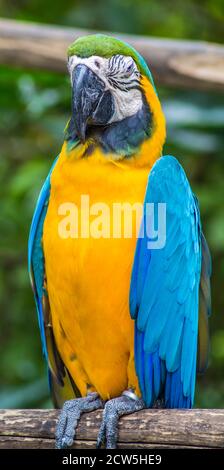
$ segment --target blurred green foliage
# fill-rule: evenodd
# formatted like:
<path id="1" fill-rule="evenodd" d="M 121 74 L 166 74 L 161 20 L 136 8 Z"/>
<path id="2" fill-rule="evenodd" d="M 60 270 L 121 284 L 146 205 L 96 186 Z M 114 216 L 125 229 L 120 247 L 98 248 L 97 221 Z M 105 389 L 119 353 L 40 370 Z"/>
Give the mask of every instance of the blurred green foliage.
<path id="1" fill-rule="evenodd" d="M 69 117 L 70 103 L 70 85 L 67 77 L 45 72 L 35 72 L 6 67 L 0 68 L 0 198 L 1 202 L 0 221 L 0 320 L 0 380 L 1 384 L 0 401 L 2 407 L 50 407 L 45 364 L 42 359 L 39 335 L 34 303 L 27 274 L 27 241 L 30 222 L 39 190 L 53 159 L 59 153 L 63 138 L 63 130 Z M 224 97 L 220 94 L 190 91 L 158 89 L 167 119 L 168 135 L 165 152 L 177 156 L 185 168 L 193 188 L 199 199 L 204 230 L 212 252 L 213 264 L 212 290 L 213 294 L 213 315 L 211 319 L 211 351 L 210 366 L 205 376 L 198 379 L 196 406 L 211 407 L 224 407 L 224 298 L 223 291 L 224 269 L 224 160 L 223 145 Z M 65 3 L 54 0 L 1 0 L 0 14 L 5 17 L 95 29 L 157 36 L 207 40 L 222 42 L 223 0 L 186 0 L 182 2 L 175 0 L 164 1 L 152 0 L 94 0 L 69 0 Z"/>

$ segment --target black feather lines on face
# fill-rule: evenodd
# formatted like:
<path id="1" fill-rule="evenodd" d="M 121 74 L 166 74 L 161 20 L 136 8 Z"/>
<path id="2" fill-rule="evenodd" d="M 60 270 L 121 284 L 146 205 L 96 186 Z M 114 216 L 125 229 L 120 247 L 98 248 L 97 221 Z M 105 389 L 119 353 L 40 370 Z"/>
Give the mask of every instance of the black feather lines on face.
<path id="1" fill-rule="evenodd" d="M 140 84 L 139 82 L 140 74 L 136 68 L 136 66 L 132 58 L 128 58 L 121 55 L 114 55 L 109 59 L 107 75 L 107 79 L 110 85 L 114 88 L 123 91 L 127 92 L 131 89 L 139 88 Z"/>
<path id="2" fill-rule="evenodd" d="M 116 153 L 126 158 L 130 157 L 135 154 L 139 147 L 145 139 L 147 139 L 151 136 L 153 124 L 153 115 L 147 102 L 143 94 L 143 107 L 134 115 L 126 118 L 121 121 L 116 122 L 104 129 L 104 132 L 98 135 L 99 143 L 105 153 Z"/>

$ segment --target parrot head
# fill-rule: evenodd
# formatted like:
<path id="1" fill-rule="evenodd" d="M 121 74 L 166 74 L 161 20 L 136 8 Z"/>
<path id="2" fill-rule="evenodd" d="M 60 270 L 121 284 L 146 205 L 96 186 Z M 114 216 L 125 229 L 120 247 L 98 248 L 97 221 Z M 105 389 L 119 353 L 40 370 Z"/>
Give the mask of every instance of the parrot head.
<path id="1" fill-rule="evenodd" d="M 148 142 L 160 156 L 165 138 L 165 121 L 150 71 L 146 63 L 139 53 L 126 43 L 113 37 L 97 34 L 79 38 L 68 48 L 68 68 L 70 76 L 72 89 L 72 115 L 66 130 L 66 140 L 70 142 L 70 148 L 73 142 L 83 145 L 87 148 L 97 146 L 101 148 L 104 154 L 112 154 L 115 159 L 124 159 L 138 154 L 144 143 Z"/>

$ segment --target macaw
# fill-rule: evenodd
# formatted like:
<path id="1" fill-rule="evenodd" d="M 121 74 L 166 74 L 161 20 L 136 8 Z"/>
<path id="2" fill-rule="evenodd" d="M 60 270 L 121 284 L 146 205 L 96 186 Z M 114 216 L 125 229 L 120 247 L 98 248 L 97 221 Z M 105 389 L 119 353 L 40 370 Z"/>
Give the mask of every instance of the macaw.
<path id="1" fill-rule="evenodd" d="M 40 193 L 31 225 L 28 251 L 29 269 L 37 310 L 44 355 L 47 361 L 50 387 L 55 407 L 62 408 L 56 432 L 56 448 L 72 446 L 78 421 L 82 413 L 103 407 L 103 416 L 96 446 L 116 447 L 118 421 L 120 416 L 148 407 L 189 408 L 193 406 L 196 374 L 207 368 L 209 345 L 208 317 L 211 309 L 210 292 L 211 261 L 209 251 L 201 226 L 198 201 L 192 191 L 184 170 L 176 158 L 170 155 L 161 156 L 166 134 L 165 120 L 150 70 L 138 52 L 121 40 L 101 34 L 80 37 L 68 48 L 68 66 L 72 90 L 72 114 L 65 131 L 65 139 L 60 154 L 54 162 Z M 79 211 L 78 221 L 82 218 L 81 198 L 87 194 L 92 205 L 102 202 L 111 208 L 114 203 L 143 203 L 142 225 L 147 216 L 147 204 L 154 204 L 155 208 L 161 203 L 166 205 L 166 239 L 163 245 L 154 249 L 148 242 L 148 236 L 144 230 L 138 236 L 104 237 L 61 235 L 59 230 L 64 204 L 74 204 Z"/>

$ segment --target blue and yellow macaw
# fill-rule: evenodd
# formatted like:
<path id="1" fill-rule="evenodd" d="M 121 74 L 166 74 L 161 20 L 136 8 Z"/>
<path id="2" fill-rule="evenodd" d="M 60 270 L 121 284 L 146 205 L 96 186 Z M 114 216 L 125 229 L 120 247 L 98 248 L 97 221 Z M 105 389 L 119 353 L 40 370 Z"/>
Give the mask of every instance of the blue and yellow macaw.
<path id="1" fill-rule="evenodd" d="M 211 268 L 210 255 L 201 227 L 198 203 L 192 191 L 183 168 L 173 156 L 161 156 L 165 137 L 165 120 L 150 71 L 142 57 L 129 45 L 117 39 L 104 35 L 91 35 L 77 39 L 68 49 L 68 65 L 72 87 L 72 115 L 65 132 L 65 140 L 60 154 L 54 163 L 40 193 L 31 226 L 29 242 L 29 268 L 37 309 L 44 354 L 48 363 L 50 387 L 55 406 L 62 408 L 56 434 L 56 446 L 60 448 L 70 446 L 73 442 L 76 426 L 81 413 L 103 407 L 103 417 L 98 439 L 98 448 L 105 440 L 107 448 L 114 448 L 116 444 L 118 419 L 121 415 L 160 404 L 167 408 L 191 408 L 194 400 L 196 371 L 203 372 L 207 367 L 209 345 L 208 318 L 210 311 L 210 280 Z M 92 205 L 103 201 L 111 210 L 114 203 L 143 204 L 143 222 L 147 212 L 147 204 L 166 203 L 166 243 L 158 249 L 149 248 L 147 235 L 126 237 L 61 236 L 58 229 L 62 219 L 60 209 L 65 203 L 74 204 L 82 216 L 81 199 L 87 194 Z"/>

